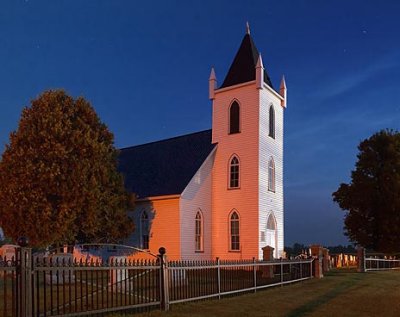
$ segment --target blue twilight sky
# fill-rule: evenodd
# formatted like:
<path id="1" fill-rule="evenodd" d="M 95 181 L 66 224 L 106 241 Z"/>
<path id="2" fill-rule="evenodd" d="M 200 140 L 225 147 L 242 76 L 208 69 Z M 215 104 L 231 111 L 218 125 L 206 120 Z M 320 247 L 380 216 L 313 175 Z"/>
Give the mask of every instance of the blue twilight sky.
<path id="1" fill-rule="evenodd" d="M 245 22 L 249 21 L 252 35 L 275 87 L 279 87 L 281 75 L 285 74 L 288 90 L 288 106 L 285 116 L 285 245 L 295 242 L 332 244 L 348 243 L 342 232 L 344 214 L 331 202 L 331 194 L 341 182 L 348 181 L 356 159 L 356 146 L 363 139 L 383 128 L 400 129 L 400 1 L 315 0 L 243 1 L 70 1 L 2 0 L 0 6 L 0 154 L 4 151 L 10 131 L 16 129 L 22 108 L 46 89 L 63 88 L 73 96 L 81 95 L 90 100 L 101 118 L 115 134 L 115 142 L 119 148 L 211 128 L 211 103 L 208 99 L 208 78 L 211 66 L 215 67 L 220 85 L 245 33 Z"/>

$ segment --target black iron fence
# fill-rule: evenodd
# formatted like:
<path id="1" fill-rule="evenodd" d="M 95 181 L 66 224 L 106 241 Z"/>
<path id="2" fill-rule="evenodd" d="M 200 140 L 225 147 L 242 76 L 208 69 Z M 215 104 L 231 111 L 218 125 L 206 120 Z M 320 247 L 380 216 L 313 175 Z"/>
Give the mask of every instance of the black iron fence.
<path id="1" fill-rule="evenodd" d="M 160 301 L 160 263 L 156 260 L 112 260 L 108 262 L 93 261 L 89 262 L 66 260 L 46 261 L 45 259 L 36 261 L 33 272 L 32 307 L 33 315 L 38 316 L 73 315 L 84 312 L 100 313 L 141 307 L 160 306 Z"/>
<path id="2" fill-rule="evenodd" d="M 244 292 L 255 292 L 260 289 L 300 281 L 313 277 L 313 260 L 277 260 L 268 262 L 255 260 L 247 261 L 168 261 L 163 253 L 153 260 L 131 260 L 121 257 L 106 261 L 76 261 L 72 257 L 60 254 L 49 257 L 32 257 L 31 249 L 22 247 L 17 250 L 17 259 L 0 261 L 1 282 L 0 287 L 0 317 L 39 316 L 77 316 L 85 314 L 98 314 L 116 311 L 156 307 L 167 310 L 170 304 L 223 296 Z"/>
<path id="3" fill-rule="evenodd" d="M 0 257 L 0 316 L 9 317 L 16 316 L 17 306 L 16 308 L 17 289 L 16 285 L 17 279 L 15 258 L 8 259 L 7 257 L 3 258 Z"/>

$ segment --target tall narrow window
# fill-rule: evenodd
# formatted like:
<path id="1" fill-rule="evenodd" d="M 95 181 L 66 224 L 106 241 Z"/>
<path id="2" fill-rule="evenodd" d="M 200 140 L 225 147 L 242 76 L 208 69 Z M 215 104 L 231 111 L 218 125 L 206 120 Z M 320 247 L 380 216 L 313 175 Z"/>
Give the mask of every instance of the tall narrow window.
<path id="1" fill-rule="evenodd" d="M 230 218 L 230 249 L 236 251 L 236 250 L 240 250 L 240 235 L 239 216 L 235 210 L 231 215 Z"/>
<path id="2" fill-rule="evenodd" d="M 271 105 L 269 109 L 269 136 L 273 138 L 275 138 L 275 112 L 273 106 Z"/>
<path id="3" fill-rule="evenodd" d="M 149 221 L 147 213 L 144 210 L 141 216 L 141 248 L 144 249 L 149 249 Z"/>
<path id="4" fill-rule="evenodd" d="M 229 132 L 230 134 L 239 133 L 240 131 L 240 108 L 239 104 L 235 101 L 231 104 L 229 112 Z"/>
<path id="5" fill-rule="evenodd" d="M 267 229 L 271 230 L 275 230 L 276 228 L 274 215 L 271 213 L 268 218 L 267 223 Z"/>
<path id="6" fill-rule="evenodd" d="M 266 244 L 274 248 L 274 255 L 276 258 L 278 254 L 277 243 L 277 239 L 276 224 L 276 220 L 272 212 L 271 212 L 268 218 L 267 223 L 266 234 L 267 232 L 266 240 Z"/>
<path id="7" fill-rule="evenodd" d="M 271 157 L 268 164 L 268 190 L 271 191 L 275 192 L 275 166 L 273 158 Z"/>
<path id="8" fill-rule="evenodd" d="M 239 161 L 237 157 L 235 156 L 233 156 L 230 162 L 229 169 L 229 177 L 230 175 L 229 183 L 229 187 L 232 188 L 238 188 L 239 186 Z"/>
<path id="9" fill-rule="evenodd" d="M 198 211 L 196 215 L 195 222 L 195 251 L 203 251 L 203 222 L 202 215 L 200 211 Z"/>

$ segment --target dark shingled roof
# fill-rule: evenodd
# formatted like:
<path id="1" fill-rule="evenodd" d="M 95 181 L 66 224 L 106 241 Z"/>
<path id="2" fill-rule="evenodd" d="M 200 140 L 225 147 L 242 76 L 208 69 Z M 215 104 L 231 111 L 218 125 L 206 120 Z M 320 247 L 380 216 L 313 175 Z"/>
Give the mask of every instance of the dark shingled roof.
<path id="1" fill-rule="evenodd" d="M 256 76 L 255 69 L 259 55 L 259 53 L 250 35 L 251 34 L 246 34 L 243 39 L 239 49 L 231 65 L 227 75 L 221 87 L 220 88 L 228 87 L 234 85 L 251 81 L 255 80 Z M 272 88 L 273 88 L 272 83 L 265 69 L 264 70 L 264 82 Z"/>
<path id="2" fill-rule="evenodd" d="M 145 144 L 121 149 L 119 156 L 119 171 L 124 175 L 125 181 L 125 186 L 130 192 L 135 193 L 141 198 L 145 197 L 176 194 L 181 194 L 187 185 L 216 145 L 211 143 L 212 138 L 212 130 L 207 130 L 199 132 Z"/>

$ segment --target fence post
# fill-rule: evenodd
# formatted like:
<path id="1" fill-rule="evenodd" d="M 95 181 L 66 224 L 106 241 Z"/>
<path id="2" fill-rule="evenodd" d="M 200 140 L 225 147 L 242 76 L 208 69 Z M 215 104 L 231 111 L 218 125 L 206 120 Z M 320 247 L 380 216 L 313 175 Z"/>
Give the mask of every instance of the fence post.
<path id="1" fill-rule="evenodd" d="M 366 271 L 366 267 L 365 252 L 365 248 L 358 246 L 357 249 L 357 271 L 360 272 L 365 273 Z"/>
<path id="2" fill-rule="evenodd" d="M 283 280 L 284 282 L 283 277 L 283 265 L 282 258 L 280 258 L 280 268 L 281 282 L 281 286 L 283 286 Z"/>
<path id="3" fill-rule="evenodd" d="M 22 317 L 32 317 L 32 298 L 31 294 L 32 286 L 32 250 L 28 246 L 29 240 L 25 237 L 20 237 L 17 242 L 20 247 L 17 253 L 17 272 L 19 283 L 16 285 L 19 289 L 19 295 L 17 299 L 18 305 L 17 304 L 18 309 L 17 316 Z"/>
<path id="4" fill-rule="evenodd" d="M 257 278 L 256 274 L 257 276 L 256 267 L 256 261 L 254 256 L 253 258 L 253 268 L 254 284 L 254 292 L 258 291 L 257 290 Z"/>
<path id="5" fill-rule="evenodd" d="M 217 274 L 218 290 L 218 298 L 221 299 L 221 282 L 220 261 L 219 257 L 216 258 L 217 262 Z"/>
<path id="6" fill-rule="evenodd" d="M 268 262 L 270 262 L 274 260 L 273 254 L 274 248 L 268 245 L 262 248 L 263 254 L 263 261 Z M 262 273 L 262 277 L 273 278 L 274 276 L 274 266 L 272 265 L 267 265 L 265 266 L 261 266 Z"/>
<path id="7" fill-rule="evenodd" d="M 319 245 L 312 245 L 310 246 L 312 255 L 315 259 L 314 263 L 315 271 L 315 277 L 318 278 L 323 278 L 323 266 L 322 247 Z"/>
<path id="8" fill-rule="evenodd" d="M 300 279 L 302 279 L 302 260 L 300 257 Z"/>
<path id="9" fill-rule="evenodd" d="M 161 310 L 168 311 L 169 309 L 169 287 L 167 260 L 167 258 L 165 254 L 167 250 L 163 247 L 159 247 L 159 254 L 158 256 L 160 260 L 160 296 L 161 294 L 160 302 Z"/>
<path id="10" fill-rule="evenodd" d="M 323 262 L 323 273 L 325 273 L 329 271 L 330 270 L 329 263 L 330 262 L 329 249 L 325 248 L 322 248 Z"/>

